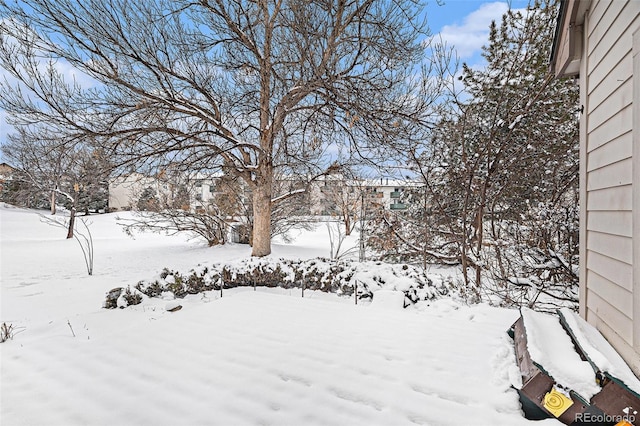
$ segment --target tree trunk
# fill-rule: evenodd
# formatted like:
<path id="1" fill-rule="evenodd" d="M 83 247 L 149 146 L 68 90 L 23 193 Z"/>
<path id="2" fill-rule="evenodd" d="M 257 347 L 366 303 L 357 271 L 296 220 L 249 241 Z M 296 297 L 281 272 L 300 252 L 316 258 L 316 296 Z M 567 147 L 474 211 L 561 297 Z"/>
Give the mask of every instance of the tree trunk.
<path id="1" fill-rule="evenodd" d="M 462 242 L 460 248 L 461 256 L 461 260 L 463 276 L 465 287 L 468 287 L 469 285 L 468 269 L 467 248 L 466 236 L 462 234 Z"/>
<path id="2" fill-rule="evenodd" d="M 478 289 L 481 285 L 481 275 L 482 269 L 479 263 L 479 261 L 482 255 L 484 228 L 483 224 L 484 218 L 484 197 L 482 202 L 478 208 L 476 215 L 474 226 L 475 228 L 475 233 L 476 253 L 477 259 L 475 263 L 475 284 Z"/>
<path id="3" fill-rule="evenodd" d="M 55 215 L 56 213 L 56 193 L 55 191 L 51 191 L 50 206 L 51 215 Z"/>
<path id="4" fill-rule="evenodd" d="M 68 228 L 67 239 L 70 239 L 74 237 L 74 228 L 75 224 L 76 208 L 72 206 L 70 213 L 69 227 Z"/>
<path id="5" fill-rule="evenodd" d="M 345 236 L 350 236 L 352 230 L 351 219 L 348 213 L 344 215 L 345 229 Z"/>
<path id="6" fill-rule="evenodd" d="M 253 223 L 252 256 L 261 257 L 269 255 L 271 251 L 271 180 L 263 178 L 253 192 L 253 213 L 254 217 Z"/>

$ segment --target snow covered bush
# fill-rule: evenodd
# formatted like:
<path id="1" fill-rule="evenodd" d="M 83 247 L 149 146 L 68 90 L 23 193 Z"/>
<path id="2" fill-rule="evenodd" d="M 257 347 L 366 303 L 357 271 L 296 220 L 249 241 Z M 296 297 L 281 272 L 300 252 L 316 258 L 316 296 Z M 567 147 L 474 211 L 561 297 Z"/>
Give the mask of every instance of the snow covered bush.
<path id="1" fill-rule="evenodd" d="M 267 258 L 250 258 L 237 265 L 224 265 L 221 270 L 221 276 L 225 287 L 229 288 L 243 286 L 252 286 L 279 287 L 290 288 L 295 281 L 295 272 L 289 261 L 282 260 L 275 262 Z"/>
<path id="2" fill-rule="evenodd" d="M 138 289 L 131 290 L 130 286 L 127 286 L 126 290 L 122 287 L 118 287 L 111 290 L 107 293 L 103 307 L 107 309 L 124 308 L 128 306 L 137 305 L 142 302 L 142 295 L 136 290 Z"/>
<path id="3" fill-rule="evenodd" d="M 537 310 L 553 312 L 559 307 L 577 308 L 579 283 L 578 270 L 578 216 L 577 201 L 571 214 L 573 221 L 564 221 L 556 220 L 556 215 L 532 213 L 524 224 L 504 222 L 496 225 L 500 237 L 484 247 L 481 259 L 487 271 L 486 290 L 502 306 L 525 306 Z"/>
<path id="4" fill-rule="evenodd" d="M 378 262 L 357 262 L 332 260 L 321 258 L 302 261 L 267 258 L 242 259 L 234 263 L 218 264 L 194 269 L 185 274 L 165 268 L 155 279 L 139 281 L 135 288 L 149 297 L 157 297 L 168 291 L 176 298 L 182 298 L 189 294 L 220 289 L 221 284 L 226 288 L 249 286 L 293 288 L 302 288 L 333 293 L 342 296 L 353 296 L 356 291 L 358 299 L 371 298 L 376 290 L 394 290 L 404 292 L 406 305 L 426 300 L 432 300 L 448 293 L 449 289 L 443 284 L 435 285 L 422 269 L 406 264 L 390 264 Z"/>
<path id="5" fill-rule="evenodd" d="M 130 287 L 128 285 L 122 296 L 123 300 L 127 304 L 124 306 L 121 303 L 120 307 L 124 307 L 127 306 L 140 304 L 142 301 L 142 295 L 136 291 L 132 291 Z"/>
<path id="6" fill-rule="evenodd" d="M 113 289 L 108 292 L 107 293 L 103 307 L 107 309 L 113 309 L 117 308 L 117 303 L 118 299 L 122 293 L 123 289 L 122 287 L 118 287 Z"/>
<path id="7" fill-rule="evenodd" d="M 135 287 L 139 291 L 149 297 L 161 297 L 163 293 L 168 292 L 172 293 L 175 298 L 182 298 L 189 294 L 195 294 L 205 291 L 214 289 L 213 283 L 218 281 L 209 276 L 207 268 L 199 271 L 192 270 L 188 275 L 183 275 L 182 273 L 165 268 L 154 280 L 148 281 L 143 280 L 138 282 Z"/>

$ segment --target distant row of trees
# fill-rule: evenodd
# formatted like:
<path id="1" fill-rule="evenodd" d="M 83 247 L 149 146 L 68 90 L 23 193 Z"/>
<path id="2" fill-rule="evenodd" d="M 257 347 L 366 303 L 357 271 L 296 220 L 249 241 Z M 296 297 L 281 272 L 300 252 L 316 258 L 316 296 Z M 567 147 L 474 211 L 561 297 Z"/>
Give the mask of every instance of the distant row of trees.
<path id="1" fill-rule="evenodd" d="M 9 161 L 14 170 L 13 174 L 3 187 L 2 200 L 17 205 L 33 208 L 50 208 L 53 215 L 56 210 L 56 205 L 62 205 L 68 209 L 74 208 L 79 211 L 87 213 L 106 209 L 108 198 L 108 180 L 110 172 L 110 161 L 102 150 L 90 148 L 86 146 L 65 144 L 55 138 L 47 139 L 40 137 L 31 139 L 21 132 L 8 136 L 8 140 L 2 147 L 3 156 Z"/>
<path id="2" fill-rule="evenodd" d="M 16 167 L 13 175 L 3 185 L 0 200 L 22 207 L 48 209 L 55 215 L 57 206 L 62 206 L 71 212 L 69 238 L 73 237 L 72 228 L 76 213 L 87 214 L 109 211 L 108 192 L 110 182 L 139 189 L 128 194 L 128 208 L 141 213 L 135 218 L 122 223 L 127 231 L 139 230 L 165 232 L 187 232 L 201 236 L 211 245 L 225 244 L 231 224 L 242 230 L 241 241 L 251 243 L 253 217 L 250 189 L 231 173 L 208 175 L 201 171 L 183 173 L 180 167 L 165 169 L 151 177 L 136 172 L 117 176 L 111 162 L 101 149 L 78 143 L 73 144 L 65 143 L 56 138 L 48 140 L 18 133 L 9 136 L 9 142 L 2 146 L 3 155 Z M 360 213 L 361 192 L 365 190 L 362 182 L 347 169 L 335 164 L 325 174 L 315 177 L 320 178 L 315 187 L 323 189 L 319 192 L 310 190 L 308 182 L 287 176 L 275 179 L 273 193 L 286 195 L 286 202 L 277 203 L 271 214 L 272 236 L 285 236 L 292 227 L 310 227 L 304 218 L 315 208 L 322 210 L 322 214 L 332 216 L 344 225 L 343 233 L 348 236 L 353 231 Z M 199 199 L 203 180 L 214 193 L 211 199 Z"/>
<path id="3" fill-rule="evenodd" d="M 8 136 L 8 140 L 2 147 L 3 156 L 9 161 L 15 170 L 2 187 L 1 200 L 15 205 L 32 208 L 49 208 L 54 215 L 58 205 L 62 205 L 71 212 L 68 238 L 72 238 L 76 212 L 88 213 L 106 210 L 108 201 L 108 180 L 111 170 L 110 160 L 103 150 L 80 143 L 68 143 L 56 135 L 49 135 L 45 133 L 32 134 L 30 128 L 17 128 L 17 132 Z"/>

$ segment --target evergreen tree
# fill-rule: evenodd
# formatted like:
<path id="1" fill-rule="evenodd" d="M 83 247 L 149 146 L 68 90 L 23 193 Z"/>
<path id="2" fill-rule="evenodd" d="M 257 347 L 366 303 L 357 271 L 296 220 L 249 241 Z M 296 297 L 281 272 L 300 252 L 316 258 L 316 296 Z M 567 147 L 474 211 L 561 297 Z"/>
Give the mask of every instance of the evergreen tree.
<path id="1" fill-rule="evenodd" d="M 111 163 L 103 150 L 84 147 L 78 151 L 77 162 L 73 168 L 69 170 L 70 178 L 74 184 L 74 190 L 77 189 L 77 195 L 72 203 L 67 199 L 64 207 L 71 208 L 71 204 L 75 204 L 75 208 L 80 212 L 87 214 L 103 211 L 108 207 L 108 181 L 110 172 L 112 168 Z"/>
<path id="2" fill-rule="evenodd" d="M 571 210 L 576 204 L 578 164 L 577 106 L 578 88 L 574 82 L 555 80 L 548 66 L 558 6 L 553 3 L 536 2 L 524 12 L 510 11 L 504 15 L 501 25 L 491 24 L 489 42 L 483 53 L 487 67 L 479 71 L 464 65 L 462 79 L 471 99 L 462 105 L 458 116 L 444 127 L 448 132 L 442 151 L 448 164 L 445 180 L 448 194 L 455 194 L 451 199 L 458 203 L 460 219 L 456 225 L 464 272 L 471 265 L 475 271 L 473 279 L 479 288 L 484 267 L 507 285 L 510 279 L 523 271 L 523 266 L 504 261 L 506 253 L 522 247 L 515 239 L 525 237 L 523 244 L 545 256 L 532 256 L 531 263 L 543 263 L 550 250 L 556 255 L 564 253 L 563 259 L 574 257 L 577 239 L 559 235 L 575 228 L 577 208 L 558 226 L 559 234 L 541 240 L 534 219 L 545 210 Z M 576 281 L 569 266 L 567 271 L 570 285 Z M 532 250 L 512 257 L 531 258 Z M 526 227 L 528 236 L 523 236 L 521 224 Z M 467 282 L 473 280 L 465 274 Z"/>
<path id="3" fill-rule="evenodd" d="M 457 102 L 456 106 L 434 131 L 425 149 L 411 151 L 411 160 L 427 191 L 423 214 L 413 212 L 412 221 L 399 217 L 384 223 L 397 240 L 408 242 L 405 247 L 413 247 L 416 258 L 420 250 L 442 260 L 456 258 L 461 262 L 465 280 L 476 296 L 488 292 L 480 286 L 493 281 L 504 300 L 535 303 L 539 295 L 550 291 L 548 285 L 556 286 L 552 293 L 563 299 L 574 300 L 577 281 L 573 266 L 577 261 L 577 231 L 578 138 L 577 115 L 578 88 L 576 82 L 556 80 L 548 67 L 558 7 L 555 2 L 536 2 L 523 11 L 508 10 L 500 24 L 491 23 L 488 45 L 482 49 L 487 66 L 478 70 L 464 64 L 460 78 L 465 88 L 466 100 Z M 514 290 L 513 283 L 525 283 L 523 292 Z"/>
<path id="4" fill-rule="evenodd" d="M 156 212 L 160 211 L 161 207 L 160 201 L 158 200 L 158 196 L 156 190 L 150 186 L 144 188 L 138 199 L 136 206 L 138 211 L 147 211 Z"/>

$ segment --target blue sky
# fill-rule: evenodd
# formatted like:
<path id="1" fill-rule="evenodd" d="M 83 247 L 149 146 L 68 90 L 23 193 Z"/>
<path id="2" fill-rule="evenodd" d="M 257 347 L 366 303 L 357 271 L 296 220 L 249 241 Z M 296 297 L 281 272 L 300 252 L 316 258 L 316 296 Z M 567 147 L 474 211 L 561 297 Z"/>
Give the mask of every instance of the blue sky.
<path id="1" fill-rule="evenodd" d="M 518 0 L 489 1 L 473 0 L 441 0 L 439 5 L 436 0 L 428 0 L 426 9 L 427 17 L 427 22 L 433 34 L 438 34 L 450 45 L 455 46 L 461 62 L 466 62 L 470 65 L 478 65 L 482 59 L 480 55 L 481 47 L 487 42 L 489 26 L 492 20 L 500 22 L 502 16 L 510 7 L 514 9 L 526 8 L 528 1 Z"/>
<path id="2" fill-rule="evenodd" d="M 440 0 L 440 4 L 435 0 L 427 0 L 426 12 L 428 25 L 434 35 L 438 35 L 450 45 L 455 46 L 460 61 L 475 67 L 481 66 L 482 60 L 480 55 L 481 47 L 488 41 L 488 29 L 492 20 L 500 21 L 501 17 L 510 7 L 515 9 L 524 8 L 529 4 L 527 0 L 510 0 L 494 1 L 472 0 Z M 4 111 L 0 110 L 0 144 L 4 143 L 7 134 L 12 132 L 12 128 L 6 124 Z M 4 161 L 0 152 L 0 162 Z"/>

